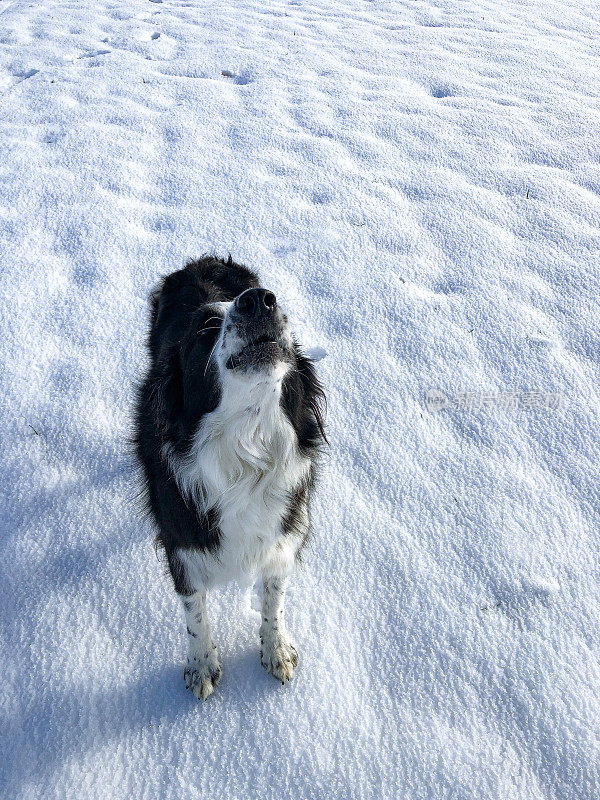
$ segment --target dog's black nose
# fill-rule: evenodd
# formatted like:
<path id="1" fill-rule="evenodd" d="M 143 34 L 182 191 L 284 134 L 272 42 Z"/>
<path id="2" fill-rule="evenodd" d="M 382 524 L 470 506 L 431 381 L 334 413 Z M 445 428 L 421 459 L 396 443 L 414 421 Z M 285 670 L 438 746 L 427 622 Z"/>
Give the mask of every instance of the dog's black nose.
<path id="1" fill-rule="evenodd" d="M 276 296 L 271 292 L 262 288 L 256 289 L 249 289 L 237 297 L 235 301 L 235 308 L 241 313 L 248 316 L 258 316 L 262 314 L 267 314 L 273 311 L 276 306 Z"/>

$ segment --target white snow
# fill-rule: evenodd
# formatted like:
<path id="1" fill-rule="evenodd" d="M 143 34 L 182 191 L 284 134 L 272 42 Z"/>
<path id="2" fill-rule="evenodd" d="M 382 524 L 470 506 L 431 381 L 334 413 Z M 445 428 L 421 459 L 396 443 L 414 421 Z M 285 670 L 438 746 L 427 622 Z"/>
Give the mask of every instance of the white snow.
<path id="1" fill-rule="evenodd" d="M 600 795 L 600 383 L 600 17 L 595 0 L 96 0 L 16 0 L 0 3 L 0 209 L 2 433 L 0 796 L 9 800 L 59 798 L 254 798 L 436 800 L 596 800 Z M 184 691 L 185 630 L 182 612 L 153 549 L 151 527 L 138 515 L 127 451 L 133 381 L 143 369 L 147 293 L 159 276 L 213 249 L 255 267 L 291 313 L 298 336 L 315 351 L 328 393 L 331 448 L 315 505 L 315 540 L 290 592 L 287 614 L 302 660 L 293 681 L 283 688 L 260 668 L 256 601 L 234 587 L 209 597 L 209 610 L 225 673 L 215 695 L 201 705 Z M 425 407 L 430 388 L 449 400 L 436 414 Z M 560 399 L 544 409 L 546 392 Z"/>

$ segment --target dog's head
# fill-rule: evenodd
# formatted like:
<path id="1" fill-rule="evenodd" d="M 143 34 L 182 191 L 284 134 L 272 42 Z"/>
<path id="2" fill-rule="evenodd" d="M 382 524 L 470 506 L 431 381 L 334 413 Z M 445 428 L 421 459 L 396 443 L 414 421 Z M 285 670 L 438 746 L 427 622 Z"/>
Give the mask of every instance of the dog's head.
<path id="1" fill-rule="evenodd" d="M 235 262 L 205 257 L 166 277 L 151 295 L 151 325 L 149 344 L 152 363 L 150 375 L 156 417 L 166 442 L 177 448 L 185 448 L 203 415 L 212 412 L 224 397 L 257 400 L 257 395 L 280 388 L 281 403 L 297 434 L 300 447 L 307 450 L 316 447 L 324 437 L 321 403 L 324 396 L 309 359 L 303 354 L 290 329 L 288 319 L 281 309 L 273 292 L 261 287 L 255 273 Z"/>

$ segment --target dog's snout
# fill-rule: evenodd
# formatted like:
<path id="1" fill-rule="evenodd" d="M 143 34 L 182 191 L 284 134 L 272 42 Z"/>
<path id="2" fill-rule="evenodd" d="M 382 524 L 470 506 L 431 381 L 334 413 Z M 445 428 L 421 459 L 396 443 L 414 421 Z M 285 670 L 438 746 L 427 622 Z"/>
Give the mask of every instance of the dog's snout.
<path id="1" fill-rule="evenodd" d="M 273 312 L 276 306 L 276 297 L 272 292 L 259 287 L 258 289 L 249 289 L 237 297 L 234 304 L 237 311 L 247 316 L 258 316 Z"/>

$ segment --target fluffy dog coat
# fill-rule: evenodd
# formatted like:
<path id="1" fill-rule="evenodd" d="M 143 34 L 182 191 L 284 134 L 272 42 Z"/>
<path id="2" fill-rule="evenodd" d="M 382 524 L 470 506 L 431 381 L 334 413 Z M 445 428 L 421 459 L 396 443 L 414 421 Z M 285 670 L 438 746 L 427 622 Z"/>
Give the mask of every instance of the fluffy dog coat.
<path id="1" fill-rule="evenodd" d="M 287 579 L 309 534 L 309 504 L 320 446 L 324 439 L 322 412 L 323 392 L 310 361 L 301 351 L 273 294 L 260 287 L 257 275 L 240 264 L 207 256 L 166 277 L 151 295 L 151 323 L 148 341 L 150 368 L 138 391 L 135 427 L 135 448 L 143 471 L 146 504 L 158 528 L 157 542 L 164 548 L 175 587 L 185 608 L 189 650 L 184 680 L 198 698 L 206 699 L 217 685 L 221 672 L 206 613 L 206 589 L 243 576 L 262 575 L 264 587 L 261 634 L 263 666 L 283 683 L 290 678 L 299 658 L 285 627 L 283 607 Z"/>

